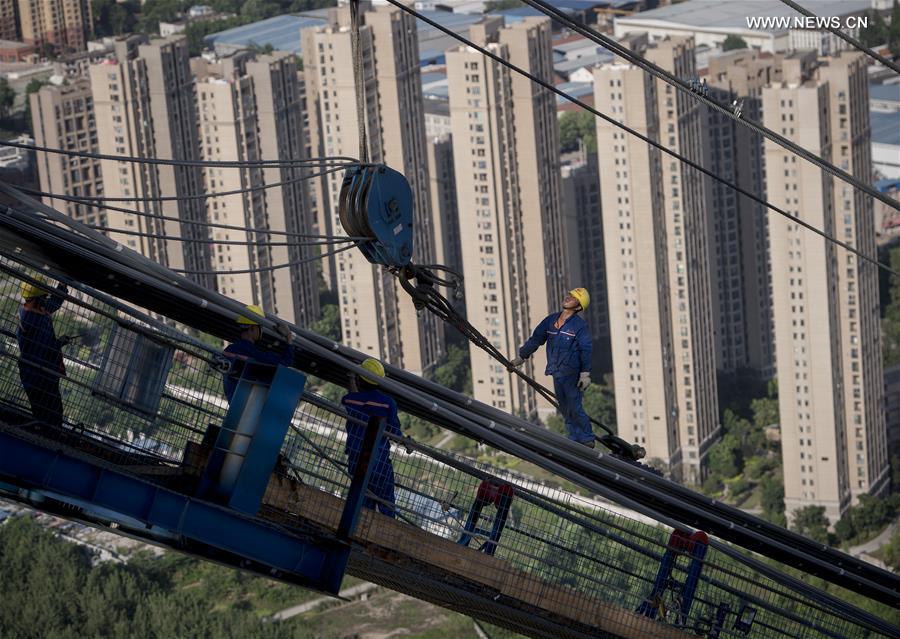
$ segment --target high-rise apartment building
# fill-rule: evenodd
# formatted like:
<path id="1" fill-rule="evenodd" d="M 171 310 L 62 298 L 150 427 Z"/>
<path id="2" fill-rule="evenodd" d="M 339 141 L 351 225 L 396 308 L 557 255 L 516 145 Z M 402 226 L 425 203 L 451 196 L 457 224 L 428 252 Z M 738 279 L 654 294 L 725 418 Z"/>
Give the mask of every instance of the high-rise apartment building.
<path id="1" fill-rule="evenodd" d="M 415 19 L 390 5 L 374 8 L 363 2 L 363 25 L 360 38 L 369 160 L 386 164 L 407 176 L 412 190 L 414 213 L 414 262 L 433 263 L 434 245 L 423 110 Z M 371 265 L 359 251 L 345 251 L 336 256 L 334 270 L 340 302 L 343 343 L 419 374 L 432 370 L 443 353 L 443 325 L 429 313 L 418 315 L 409 298 L 386 269 Z M 354 74 L 347 71 L 352 55 L 349 8 L 343 6 L 330 12 L 329 25 L 303 31 L 303 56 L 314 149 L 321 156 L 358 156 L 360 140 Z M 330 174 L 321 189 L 319 227 L 326 234 L 344 234 L 338 218 L 338 203 L 343 174 Z"/>
<path id="2" fill-rule="evenodd" d="M 600 199 L 600 183 L 596 153 L 576 152 L 562 158 L 563 225 L 566 231 L 566 275 L 571 287 L 582 286 L 589 290 L 592 302 L 584 314 L 593 340 L 592 366 L 594 381 L 601 382 L 601 375 L 612 372 L 605 260 L 603 246 L 603 224 Z"/>
<path id="3" fill-rule="evenodd" d="M 205 174 L 207 193 L 228 192 L 250 187 L 251 192 L 207 198 L 207 217 L 215 223 L 252 229 L 244 231 L 214 227 L 214 264 L 225 271 L 253 270 L 249 273 L 224 273 L 217 276 L 217 288 L 224 294 L 261 305 L 265 310 L 295 323 L 306 325 L 318 319 L 318 296 L 313 249 L 289 234 L 312 233 L 313 220 L 300 167 L 287 165 L 279 167 L 207 168 Z M 218 161 L 299 160 L 305 157 L 302 105 L 295 57 L 287 52 L 257 57 L 247 50 L 215 62 L 195 58 L 200 136 L 204 159 Z M 266 229 L 282 234 L 268 235 Z"/>
<path id="4" fill-rule="evenodd" d="M 825 506 L 827 516 L 834 523 L 861 492 L 877 493 L 886 488 L 888 471 L 881 344 L 878 322 L 877 273 L 851 254 L 779 216 L 770 220 L 772 282 L 786 511 L 790 520 L 793 510 L 810 505 Z M 764 125 L 865 180 L 871 173 L 867 86 L 864 58 L 846 52 L 839 57 L 822 60 L 817 70 L 798 53 L 784 60 L 783 80 L 763 91 Z M 767 199 L 816 227 L 871 254 L 875 251 L 870 199 L 768 140 L 765 144 Z"/>
<path id="5" fill-rule="evenodd" d="M 90 83 L 85 78 L 62 86 L 46 85 L 30 96 L 31 115 L 36 145 L 76 152 L 99 153 L 99 146 Z M 75 197 L 104 195 L 101 161 L 93 158 L 73 156 L 54 153 L 36 153 L 37 170 L 42 192 L 65 194 Z M 107 226 L 107 215 L 105 210 L 54 198 L 45 198 L 44 202 L 81 222 L 103 226 Z"/>
<path id="6" fill-rule="evenodd" d="M 116 41 L 113 57 L 89 68 L 100 151 L 105 154 L 193 161 L 201 159 L 194 81 L 190 68 L 187 40 L 183 37 L 160 38 L 148 42 L 145 36 L 134 36 Z M 191 271 L 187 276 L 210 288 L 215 288 L 209 228 L 195 223 L 206 221 L 203 171 L 197 166 L 147 164 L 104 159 L 102 166 L 105 196 L 122 198 L 135 197 L 144 199 L 133 204 L 143 215 L 108 211 L 109 226 L 119 229 L 138 232 L 143 235 L 111 233 L 115 239 L 166 266 Z"/>
<path id="7" fill-rule="evenodd" d="M 16 0 L 0 0 L 0 40 L 15 41 L 19 40 L 19 30 L 18 26 Z"/>
<path id="8" fill-rule="evenodd" d="M 535 327 L 551 310 L 559 308 L 565 292 L 558 123 L 554 96 L 528 80 L 469 48 L 462 47 L 446 52 L 454 159 L 460 227 L 466 240 L 461 244 L 468 320 L 500 350 L 513 356 Z M 470 28 L 470 37 L 497 55 L 551 82 L 553 75 L 549 19 L 529 18 L 504 28 L 502 19 L 488 18 Z M 470 347 L 475 399 L 531 418 L 546 406 L 539 406 L 533 390 L 478 348 Z M 550 381 L 543 376 L 546 359 L 544 348 L 528 361 L 526 372 L 546 384 Z"/>
<path id="9" fill-rule="evenodd" d="M 705 455 L 719 435 L 709 260 L 710 187 L 700 174 L 604 121 L 598 120 L 598 148 L 612 150 L 600 156 L 601 195 L 609 302 L 609 310 L 618 429 L 623 438 L 643 444 L 649 457 L 668 463 L 674 475 L 691 484 L 703 481 Z M 595 105 L 602 111 L 702 165 L 708 165 L 704 109 L 689 96 L 651 78 L 636 66 L 616 63 L 595 68 Z M 667 38 L 648 46 L 645 38 L 633 37 L 624 43 L 681 78 L 695 76 L 693 43 L 689 38 Z"/>
<path id="10" fill-rule="evenodd" d="M 765 207 L 715 180 L 712 184 L 712 208 L 711 279 L 715 293 L 713 304 L 715 326 L 717 367 L 722 372 L 731 373 L 744 369 L 756 370 L 764 378 L 772 378 L 775 369 L 771 297 L 771 278 L 768 247 L 768 212 Z M 744 117 L 755 122 L 762 121 L 762 89 L 781 78 L 781 55 L 762 55 L 754 49 L 743 49 L 710 57 L 708 77 L 711 97 L 723 104 L 740 103 Z M 759 135 L 725 115 L 707 109 L 711 171 L 751 193 L 760 194 L 765 192 L 763 144 Z"/>
<path id="11" fill-rule="evenodd" d="M 435 243 L 435 264 L 443 265 L 462 275 L 462 245 L 454 168 L 452 137 L 449 133 L 435 137 L 429 137 L 427 141 L 428 170 L 430 182 L 430 191 Z M 451 301 L 456 309 L 464 315 L 465 309 L 464 300 L 453 297 Z"/>
<path id="12" fill-rule="evenodd" d="M 52 46 L 60 53 L 85 50 L 88 37 L 92 30 L 92 15 L 91 2 L 87 0 L 18 0 L 18 13 L 21 36 L 23 41 L 34 46 L 39 50 L 46 45 Z"/>

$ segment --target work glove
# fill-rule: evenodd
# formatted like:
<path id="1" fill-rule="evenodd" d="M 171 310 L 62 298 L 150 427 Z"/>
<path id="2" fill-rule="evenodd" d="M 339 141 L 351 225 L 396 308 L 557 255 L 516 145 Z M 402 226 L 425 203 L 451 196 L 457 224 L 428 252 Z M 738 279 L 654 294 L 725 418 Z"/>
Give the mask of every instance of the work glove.
<path id="1" fill-rule="evenodd" d="M 64 335 L 59 337 L 57 341 L 58 341 L 59 347 L 63 347 L 68 345 L 74 340 L 73 336 Z"/>
<path id="2" fill-rule="evenodd" d="M 525 360 L 524 358 L 518 356 L 511 360 L 510 365 L 514 368 L 518 369 L 519 368 L 524 364 Z"/>
<path id="3" fill-rule="evenodd" d="M 577 387 L 580 391 L 584 391 L 591 385 L 590 373 L 586 371 L 580 373 L 579 379 L 577 383 Z"/>
<path id="4" fill-rule="evenodd" d="M 289 343 L 291 342 L 292 338 L 292 333 L 289 327 L 286 323 L 282 322 L 278 322 L 276 326 L 276 331 L 282 339 Z"/>

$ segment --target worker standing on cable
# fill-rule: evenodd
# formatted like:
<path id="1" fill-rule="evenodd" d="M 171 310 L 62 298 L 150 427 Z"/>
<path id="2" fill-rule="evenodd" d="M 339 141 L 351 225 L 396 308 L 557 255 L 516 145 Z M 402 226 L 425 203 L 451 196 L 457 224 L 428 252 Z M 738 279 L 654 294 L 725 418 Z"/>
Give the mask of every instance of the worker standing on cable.
<path id="1" fill-rule="evenodd" d="M 520 349 L 518 356 L 510 362 L 517 369 L 543 344 L 547 343 L 547 366 L 544 374 L 552 376 L 554 383 L 554 391 L 566 426 L 568 438 L 592 448 L 595 440 L 590 419 L 582 407 L 583 393 L 591 383 L 590 377 L 592 344 L 590 333 L 586 321 L 578 314 L 587 309 L 591 298 L 586 288 L 576 288 L 569 291 L 563 301 L 562 312 L 549 314 L 537 327 L 532 335 Z"/>
<path id="2" fill-rule="evenodd" d="M 373 358 L 368 358 L 360 364 L 369 373 L 355 377 L 355 389 L 343 396 L 341 402 L 347 412 L 349 418 L 346 423 L 347 435 L 345 450 L 347 457 L 348 470 L 351 476 L 355 473 L 361 454 L 366 426 L 371 417 L 380 417 L 386 420 L 384 433 L 398 436 L 402 436 L 396 403 L 394 399 L 382 391 L 378 389 L 379 380 L 385 378 L 385 369 L 381 362 Z M 367 491 L 373 493 L 377 500 L 367 496 L 364 501 L 363 507 L 377 510 L 390 517 L 395 517 L 395 487 L 394 472 L 390 455 L 390 440 L 386 437 L 381 437 L 377 450 L 372 452 L 369 463 L 373 466 Z"/>
<path id="3" fill-rule="evenodd" d="M 283 322 L 277 323 L 276 330 L 284 340 L 284 346 L 280 354 L 264 350 L 257 345 L 262 336 L 262 328 L 258 319 L 266 318 L 262 308 L 257 305 L 247 305 L 245 314 L 238 317 L 236 321 L 241 331 L 239 339 L 225 348 L 223 354 L 231 361 L 231 365 L 224 378 L 224 390 L 226 398 L 230 402 L 237 387 L 241 372 L 241 367 L 238 363 L 254 362 L 275 366 L 280 365 L 291 366 L 294 358 L 294 352 L 291 342 L 291 333 L 289 327 Z"/>
<path id="4" fill-rule="evenodd" d="M 20 354 L 18 365 L 20 378 L 30 404 L 33 417 L 38 421 L 52 426 L 61 427 L 63 420 L 63 407 L 60 389 L 60 378 L 65 376 L 62 348 L 72 340 L 65 336 L 57 338 L 51 317 L 61 306 L 67 291 L 67 286 L 60 281 L 53 295 L 44 285 L 45 279 L 38 277 L 36 283 L 22 282 L 21 293 L 24 301 L 18 312 L 17 338 Z"/>

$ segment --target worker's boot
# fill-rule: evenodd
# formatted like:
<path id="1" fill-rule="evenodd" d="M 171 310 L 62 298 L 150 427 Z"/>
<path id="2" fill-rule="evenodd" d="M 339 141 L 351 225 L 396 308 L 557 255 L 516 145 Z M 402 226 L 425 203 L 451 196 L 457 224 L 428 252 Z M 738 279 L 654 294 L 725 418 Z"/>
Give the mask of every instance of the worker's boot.
<path id="1" fill-rule="evenodd" d="M 579 442 L 583 445 L 587 447 L 592 449 L 595 448 L 595 441 L 593 440 L 589 440 L 591 441 L 587 441 Z"/>

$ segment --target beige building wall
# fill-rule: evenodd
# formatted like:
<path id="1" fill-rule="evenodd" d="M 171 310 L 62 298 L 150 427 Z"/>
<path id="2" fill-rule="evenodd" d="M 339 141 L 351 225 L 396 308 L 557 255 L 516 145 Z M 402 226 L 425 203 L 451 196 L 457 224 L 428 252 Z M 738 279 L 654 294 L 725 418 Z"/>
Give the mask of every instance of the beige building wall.
<path id="1" fill-rule="evenodd" d="M 434 245 L 415 22 L 406 14 L 393 7 L 383 6 L 364 12 L 365 24 L 361 30 L 368 145 L 371 162 L 382 162 L 406 175 L 413 192 L 415 228 L 413 260 L 417 263 L 433 263 Z M 443 354 L 443 326 L 428 312 L 419 317 L 408 297 L 385 268 L 371 265 L 358 250 L 341 252 L 334 261 L 341 312 L 343 343 L 419 375 L 431 371 Z M 352 57 L 348 7 L 342 7 L 330 13 L 331 26 L 305 31 L 303 38 L 306 84 L 310 103 L 315 103 L 317 129 L 315 145 L 323 156 L 358 156 L 359 144 L 354 77 L 346 69 Z M 318 219 L 327 234 L 344 235 L 338 216 L 338 203 L 343 174 L 330 174 L 325 185 L 329 219 Z"/>
<path id="2" fill-rule="evenodd" d="M 881 494 L 889 489 L 890 473 L 884 405 L 883 369 L 877 269 L 841 248 L 836 248 L 836 277 L 843 374 L 842 384 L 845 408 L 847 455 L 850 489 L 855 503 L 861 493 Z M 827 83 L 830 105 L 829 135 L 832 141 L 832 162 L 866 183 L 873 183 L 866 56 L 853 52 L 842 52 L 839 56 L 830 58 L 817 70 L 820 82 Z M 844 182 L 835 179 L 833 195 L 835 211 L 834 229 L 837 237 L 869 255 L 877 253 L 873 220 L 873 200 Z"/>
<path id="3" fill-rule="evenodd" d="M 249 52 L 240 52 L 214 63 L 194 59 L 204 159 L 220 161 L 244 161 L 302 159 L 305 155 L 302 112 L 296 62 L 293 54 L 281 53 L 258 57 Z M 305 326 L 318 319 L 318 297 L 312 247 L 304 245 L 297 237 L 214 228 L 216 265 L 229 270 L 257 269 L 255 273 L 217 275 L 219 291 L 250 303 L 260 304 L 266 311 Z M 250 192 L 207 199 L 207 214 L 212 221 L 225 225 L 292 233 L 311 233 L 313 225 L 304 181 L 299 167 L 208 168 L 205 172 L 207 192 L 227 192 L 250 187 Z M 289 268 L 271 268 L 291 263 Z M 271 184 L 280 184 L 275 187 L 261 188 Z"/>
<path id="4" fill-rule="evenodd" d="M 446 52 L 459 220 L 462 231 L 462 259 L 468 320 L 500 350 L 513 356 L 546 314 L 560 307 L 566 284 L 562 272 L 562 247 L 561 190 L 558 151 L 558 131 L 553 97 L 534 88 L 533 83 L 516 81 L 508 69 L 465 47 Z M 502 20 L 488 19 L 469 30 L 473 40 L 541 78 L 552 79 L 549 20 L 530 18 L 508 28 L 502 28 Z M 533 391 L 477 347 L 470 347 L 475 398 L 505 410 L 534 418 L 540 410 Z M 526 363 L 526 372 L 547 386 L 553 382 L 543 375 L 547 359 L 542 348 Z"/>
<path id="5" fill-rule="evenodd" d="M 116 42 L 113 58 L 91 66 L 90 77 L 95 110 L 100 151 L 105 154 L 195 161 L 201 159 L 194 81 L 190 68 L 187 41 L 182 37 L 159 38 L 148 42 L 144 36 L 133 36 Z M 205 204 L 200 196 L 204 191 L 203 171 L 198 167 L 154 165 L 105 160 L 102 164 L 105 195 L 112 197 L 137 197 L 149 200 L 133 203 L 144 215 L 116 212 L 108 212 L 110 226 L 147 234 L 142 237 L 111 234 L 116 240 L 169 267 L 203 272 L 187 276 L 208 288 L 215 288 L 215 276 L 207 273 L 213 268 L 209 228 L 191 223 L 205 221 Z"/>
<path id="6" fill-rule="evenodd" d="M 847 467 L 844 401 L 841 385 L 843 373 L 836 278 L 839 267 L 835 246 L 780 216 L 770 218 L 770 233 L 773 303 L 786 510 L 790 522 L 794 510 L 812 504 L 825 506 L 828 518 L 835 522 L 849 505 L 851 496 Z M 786 71 L 785 82 L 763 90 L 764 124 L 824 159 L 833 160 L 828 86 Z M 767 199 L 830 235 L 835 232 L 833 179 L 781 147 L 765 141 Z"/>
<path id="7" fill-rule="evenodd" d="M 714 299 L 717 369 L 730 373 L 747 368 L 758 371 L 764 379 L 774 376 L 775 366 L 768 236 L 769 213 L 765 207 L 717 182 L 713 182 L 712 242 L 710 246 L 711 278 L 716 295 Z M 761 90 L 771 83 L 781 80 L 781 55 L 764 56 L 754 49 L 743 49 L 709 57 L 708 80 L 711 96 L 722 104 L 742 103 L 743 117 L 758 122 L 762 120 Z M 710 109 L 708 113 L 711 159 L 710 170 L 750 192 L 760 194 L 765 193 L 763 138 L 730 118 Z"/>
<path id="8" fill-rule="evenodd" d="M 63 86 L 45 86 L 30 96 L 31 113 L 35 142 L 39 146 L 62 149 L 69 151 L 95 153 L 99 152 L 99 145 L 90 84 L 85 78 Z M 52 153 L 36 153 L 36 164 L 42 191 L 77 196 L 95 196 L 104 194 L 100 160 Z M 54 198 L 45 198 L 44 202 L 81 222 L 103 226 L 107 226 L 107 215 L 105 210 Z"/>
<path id="9" fill-rule="evenodd" d="M 609 296 L 609 311 L 618 425 L 622 436 L 647 448 L 648 456 L 667 463 L 676 477 L 694 485 L 704 480 L 706 452 L 719 436 L 714 337 L 709 259 L 710 203 L 712 198 L 708 183 L 696 172 L 604 121 L 598 121 L 598 148 L 613 149 L 600 159 L 601 196 Z M 628 65 L 610 64 L 595 69 L 595 102 L 600 110 L 610 114 L 655 140 L 705 166 L 707 162 L 706 114 L 693 99 L 669 87 L 646 79 L 642 71 Z M 694 75 L 694 46 L 689 38 L 670 38 L 646 47 L 639 38 L 628 42 L 651 61 L 684 78 Z"/>
<path id="10" fill-rule="evenodd" d="M 19 31 L 17 22 L 16 5 L 16 0 L 0 0 L 0 40 L 19 41 Z"/>
<path id="11" fill-rule="evenodd" d="M 39 50 L 45 43 L 55 46 L 59 52 L 80 51 L 85 49 L 88 36 L 92 30 L 92 15 L 91 2 L 87 0 L 18 0 L 18 13 L 22 39 L 26 43 L 33 45 Z"/>

